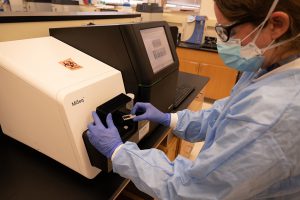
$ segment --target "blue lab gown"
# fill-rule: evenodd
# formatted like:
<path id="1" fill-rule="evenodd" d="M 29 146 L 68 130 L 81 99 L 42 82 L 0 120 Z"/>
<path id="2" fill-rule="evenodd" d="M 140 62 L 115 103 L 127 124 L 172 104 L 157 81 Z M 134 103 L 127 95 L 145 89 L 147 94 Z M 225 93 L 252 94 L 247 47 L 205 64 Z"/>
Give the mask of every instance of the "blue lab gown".
<path id="1" fill-rule="evenodd" d="M 192 142 L 205 140 L 205 144 L 194 162 L 181 156 L 177 157 L 173 162 L 169 161 L 164 153 L 156 149 L 140 150 L 135 143 L 127 142 L 123 145 L 113 158 L 113 171 L 129 179 L 142 191 L 156 198 L 168 200 L 185 199 L 217 200 L 226 199 L 238 200 L 247 199 L 300 199 L 300 69 L 300 58 L 272 71 L 262 75 L 262 71 L 254 73 L 245 72 L 233 89 L 229 97 L 215 102 L 211 109 L 195 112 L 185 110 L 177 112 L 178 119 L 174 132 L 179 137 Z"/>

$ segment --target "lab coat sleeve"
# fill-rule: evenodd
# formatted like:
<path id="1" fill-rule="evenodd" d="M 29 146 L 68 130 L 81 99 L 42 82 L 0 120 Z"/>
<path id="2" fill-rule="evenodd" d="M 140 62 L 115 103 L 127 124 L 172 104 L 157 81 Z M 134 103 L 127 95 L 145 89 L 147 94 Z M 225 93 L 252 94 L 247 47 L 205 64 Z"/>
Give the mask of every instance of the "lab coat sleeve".
<path id="1" fill-rule="evenodd" d="M 178 112 L 176 114 L 178 115 L 178 119 L 174 129 L 173 128 L 173 133 L 177 136 L 187 141 L 192 142 L 196 142 L 204 140 L 209 129 L 213 126 L 215 122 L 222 110 L 228 99 L 228 97 L 217 101 L 213 104 L 212 108 L 206 110 L 202 110 L 195 112 L 186 109 Z M 171 124 L 175 124 L 172 122 L 171 120 Z"/>
<path id="2" fill-rule="evenodd" d="M 177 157 L 175 162 L 171 162 L 163 152 L 157 149 L 140 150 L 136 144 L 131 142 L 126 142 L 122 147 L 116 154 L 112 161 L 113 163 L 113 172 L 118 173 L 123 177 L 128 178 L 135 184 L 138 189 L 150 195 L 159 199 L 172 199 L 173 193 L 175 188 L 169 188 L 168 183 L 171 179 L 181 185 L 184 178 L 186 176 L 184 172 L 186 170 L 183 168 L 193 165 L 191 161 L 182 157 Z"/>

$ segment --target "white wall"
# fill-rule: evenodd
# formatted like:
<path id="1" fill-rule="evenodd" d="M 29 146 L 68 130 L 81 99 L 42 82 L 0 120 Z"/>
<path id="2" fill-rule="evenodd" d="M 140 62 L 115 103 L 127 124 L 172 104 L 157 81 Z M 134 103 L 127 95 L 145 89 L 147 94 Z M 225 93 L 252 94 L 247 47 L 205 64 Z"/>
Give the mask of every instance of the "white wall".
<path id="1" fill-rule="evenodd" d="M 180 34 L 181 32 L 181 38 L 183 41 L 188 39 L 192 34 L 193 33 L 195 24 L 193 23 L 187 23 L 187 17 L 190 15 L 203 15 L 208 17 L 208 19 L 206 22 L 205 36 L 209 36 L 216 37 L 215 27 L 216 21 L 215 15 L 214 12 L 214 0 L 201 0 L 201 7 L 199 13 L 195 13 L 189 12 L 191 13 L 185 12 L 164 12 L 163 15 L 163 19 L 173 26 L 177 26 L 179 29 Z"/>
<path id="2" fill-rule="evenodd" d="M 49 36 L 49 28 L 67 27 L 78 26 L 85 26 L 90 23 L 93 23 L 97 25 L 108 24 L 119 24 L 139 22 L 141 21 L 141 17 L 135 18 L 126 18 L 104 19 L 86 19 L 82 20 L 60 21 L 51 21 L 29 22 L 7 23 L 0 23 L 0 42 L 5 41 L 24 39 Z"/>
<path id="3" fill-rule="evenodd" d="M 215 20 L 216 18 L 215 19 L 214 8 L 214 0 L 201 0 L 200 16 L 201 15 L 203 15 L 208 17 L 208 19 L 212 19 Z"/>

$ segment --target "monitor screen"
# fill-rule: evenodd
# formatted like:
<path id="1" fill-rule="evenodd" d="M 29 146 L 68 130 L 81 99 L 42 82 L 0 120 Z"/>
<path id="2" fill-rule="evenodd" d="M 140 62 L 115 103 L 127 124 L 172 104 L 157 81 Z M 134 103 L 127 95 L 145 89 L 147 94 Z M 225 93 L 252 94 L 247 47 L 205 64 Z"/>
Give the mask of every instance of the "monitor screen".
<path id="1" fill-rule="evenodd" d="M 144 29 L 140 31 L 149 58 L 153 72 L 156 73 L 163 69 L 174 62 L 171 52 L 170 48 L 165 31 L 163 27 L 158 27 L 154 28 Z"/>

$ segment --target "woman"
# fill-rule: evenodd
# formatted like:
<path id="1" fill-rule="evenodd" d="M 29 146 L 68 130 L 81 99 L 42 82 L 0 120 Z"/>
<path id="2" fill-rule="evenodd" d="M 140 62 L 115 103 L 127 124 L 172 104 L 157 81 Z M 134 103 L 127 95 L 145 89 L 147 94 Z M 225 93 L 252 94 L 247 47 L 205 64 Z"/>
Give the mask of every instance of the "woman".
<path id="1" fill-rule="evenodd" d="M 217 21 L 216 30 L 218 34 L 218 50 L 221 57 L 228 66 L 244 72 L 233 89 L 230 97 L 217 101 L 211 109 L 195 112 L 185 110 L 175 113 L 162 113 L 151 105 L 146 103 L 137 103 L 131 112 L 141 111 L 145 113 L 138 116 L 133 120 L 138 121 L 148 119 L 174 128 L 174 132 L 177 136 L 192 142 L 205 140 L 205 144 L 195 161 L 191 161 L 178 156 L 174 162 L 170 162 L 162 152 L 154 149 L 140 151 L 136 144 L 128 142 L 123 144 L 111 119 L 111 114 L 107 117 L 108 129 L 104 127 L 95 113 L 93 115 L 95 122 L 89 125 L 89 138 L 98 150 L 107 156 L 112 158 L 114 172 L 132 180 L 139 189 L 158 199 L 284 199 L 299 199 L 300 193 L 300 93 L 300 13 L 300 1 L 293 0 L 215 0 L 215 12 Z"/>

